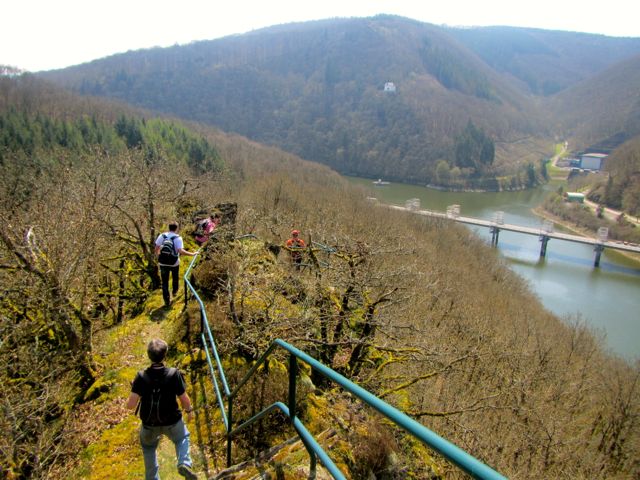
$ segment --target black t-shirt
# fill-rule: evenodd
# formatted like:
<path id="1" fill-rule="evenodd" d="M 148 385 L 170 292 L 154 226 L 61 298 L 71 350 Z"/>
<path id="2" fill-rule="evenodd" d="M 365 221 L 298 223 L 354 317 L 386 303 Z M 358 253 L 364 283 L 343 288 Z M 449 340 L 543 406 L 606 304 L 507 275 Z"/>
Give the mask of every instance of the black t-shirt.
<path id="1" fill-rule="evenodd" d="M 149 426 L 167 426 L 175 424 L 182 417 L 178 406 L 177 397 L 183 394 L 186 390 L 185 382 L 180 372 L 176 369 L 168 368 L 163 365 L 153 365 L 143 371 L 138 372 L 132 385 L 132 392 L 137 394 L 141 397 L 140 416 L 143 424 Z"/>

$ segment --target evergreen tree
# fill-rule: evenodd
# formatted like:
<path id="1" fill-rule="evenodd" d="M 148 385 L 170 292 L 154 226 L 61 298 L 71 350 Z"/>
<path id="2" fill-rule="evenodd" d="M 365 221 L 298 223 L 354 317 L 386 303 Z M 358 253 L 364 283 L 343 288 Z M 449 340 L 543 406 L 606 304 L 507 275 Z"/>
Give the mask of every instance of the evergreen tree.
<path id="1" fill-rule="evenodd" d="M 495 155 L 495 151 L 494 142 L 480 129 L 475 126 L 470 119 L 465 129 L 456 139 L 455 147 L 455 164 L 461 168 L 471 168 L 478 174 L 484 172 L 487 166 L 492 165 Z"/>
<path id="2" fill-rule="evenodd" d="M 621 184 L 614 181 L 614 176 L 610 174 L 605 189 L 605 204 L 611 208 L 620 209 L 622 205 L 622 193 Z"/>

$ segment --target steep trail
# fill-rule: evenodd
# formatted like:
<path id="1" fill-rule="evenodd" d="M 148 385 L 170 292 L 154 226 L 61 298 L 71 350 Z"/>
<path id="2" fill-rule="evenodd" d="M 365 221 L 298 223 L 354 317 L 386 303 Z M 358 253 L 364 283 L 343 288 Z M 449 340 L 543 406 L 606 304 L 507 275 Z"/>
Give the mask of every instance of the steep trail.
<path id="1" fill-rule="evenodd" d="M 141 449 L 138 439 L 140 420 L 123 406 L 130 391 L 130 383 L 138 370 L 145 368 L 150 364 L 146 354 L 146 345 L 151 338 L 164 338 L 170 343 L 170 357 L 166 363 L 170 366 L 176 366 L 176 349 L 181 353 L 188 348 L 184 345 L 175 345 L 172 340 L 177 337 L 176 333 L 183 328 L 182 302 L 178 299 L 166 310 L 162 305 L 161 292 L 157 291 L 147 300 L 144 311 L 136 317 L 96 335 L 95 352 L 105 392 L 94 401 L 87 402 L 79 407 L 72 428 L 76 432 L 81 450 L 72 465 L 66 465 L 64 471 L 56 472 L 57 478 L 95 480 L 144 478 L 144 468 Z M 167 439 L 163 437 L 158 448 L 158 460 L 160 467 L 160 475 L 163 480 L 183 479 L 176 470 L 174 445 Z M 207 461 L 198 440 L 197 418 L 187 423 L 191 434 L 191 453 L 199 479 L 209 478 L 205 473 Z M 185 374 L 188 392 L 193 399 L 194 387 L 190 383 L 189 375 Z"/>
<path id="2" fill-rule="evenodd" d="M 215 404 L 202 393 L 202 385 L 196 384 L 184 364 L 195 359 L 184 343 L 175 344 L 171 339 L 181 337 L 187 320 L 183 311 L 184 304 L 181 297 L 174 301 L 169 309 L 164 309 L 160 291 L 151 296 L 143 313 L 105 332 L 96 343 L 100 362 L 104 369 L 102 376 L 114 379 L 110 389 L 103 399 L 88 402 L 81 406 L 82 412 L 76 418 L 76 429 L 81 430 L 80 441 L 83 447 L 73 465 L 66 465 L 63 471 L 56 472 L 55 478 L 70 480 L 144 479 L 144 469 L 141 450 L 138 440 L 140 420 L 124 407 L 135 372 L 149 365 L 146 353 L 147 342 L 153 338 L 164 338 L 170 343 L 170 357 L 165 364 L 180 368 L 187 383 L 187 390 L 195 407 L 196 413 L 194 420 L 187 423 L 191 436 L 191 456 L 199 479 L 249 479 L 260 478 L 265 474 L 284 475 L 288 478 L 308 478 L 308 454 L 297 435 L 261 453 L 257 458 L 243 461 L 227 470 L 224 458 L 225 446 L 222 422 L 209 408 L 216 408 Z M 160 477 L 164 480 L 178 480 L 184 478 L 177 474 L 174 445 L 164 436 L 157 450 Z M 334 431 L 326 430 L 319 438 L 325 446 L 333 442 Z M 318 480 L 328 480 L 332 477 L 321 467 L 317 473 Z M 185 354 L 180 362 L 176 363 L 175 350 Z M 212 390 L 208 384 L 205 389 Z"/>

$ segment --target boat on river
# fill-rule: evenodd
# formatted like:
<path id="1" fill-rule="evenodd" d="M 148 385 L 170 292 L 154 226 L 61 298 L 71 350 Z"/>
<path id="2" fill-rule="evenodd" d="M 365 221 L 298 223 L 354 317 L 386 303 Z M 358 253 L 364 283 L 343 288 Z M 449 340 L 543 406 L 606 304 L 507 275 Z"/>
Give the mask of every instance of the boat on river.
<path id="1" fill-rule="evenodd" d="M 387 181 L 383 181 L 382 179 L 378 179 L 378 180 L 371 182 L 376 186 L 381 186 L 388 185 L 391 183 Z"/>

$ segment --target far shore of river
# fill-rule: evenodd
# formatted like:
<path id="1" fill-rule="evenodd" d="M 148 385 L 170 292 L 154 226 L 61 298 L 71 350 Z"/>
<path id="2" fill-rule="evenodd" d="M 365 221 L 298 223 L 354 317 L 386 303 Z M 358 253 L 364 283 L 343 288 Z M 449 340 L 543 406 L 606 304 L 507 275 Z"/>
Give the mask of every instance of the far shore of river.
<path id="1" fill-rule="evenodd" d="M 560 225 L 570 231 L 585 237 L 595 238 L 597 235 L 595 232 L 582 228 L 577 225 L 560 218 L 546 210 L 541 205 L 530 210 L 538 217 L 553 221 L 555 223 Z M 633 253 L 621 251 L 616 251 L 616 253 L 625 257 L 639 264 L 640 266 L 640 255 Z"/>

